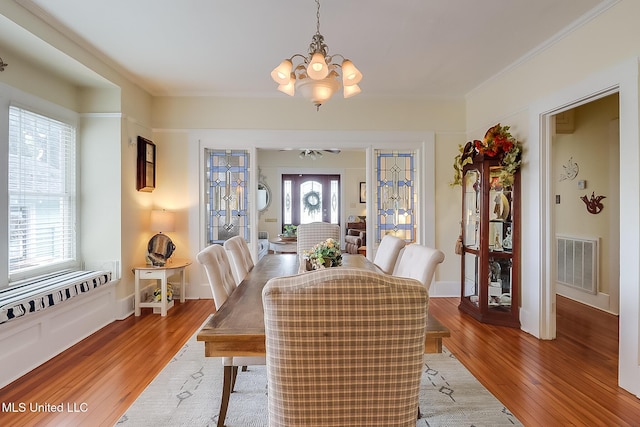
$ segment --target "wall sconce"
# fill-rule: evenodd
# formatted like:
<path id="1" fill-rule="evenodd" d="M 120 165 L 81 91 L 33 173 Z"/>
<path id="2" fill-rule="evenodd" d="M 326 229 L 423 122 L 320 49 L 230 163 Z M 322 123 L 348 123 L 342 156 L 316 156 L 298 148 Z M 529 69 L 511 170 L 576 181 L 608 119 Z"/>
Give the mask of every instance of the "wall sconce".
<path id="1" fill-rule="evenodd" d="M 159 267 L 164 266 L 176 248 L 171 239 L 162 232 L 173 232 L 175 229 L 175 213 L 164 210 L 152 210 L 150 217 L 150 229 L 158 233 L 149 240 L 147 250 L 148 251 L 147 258 L 153 266 Z"/>

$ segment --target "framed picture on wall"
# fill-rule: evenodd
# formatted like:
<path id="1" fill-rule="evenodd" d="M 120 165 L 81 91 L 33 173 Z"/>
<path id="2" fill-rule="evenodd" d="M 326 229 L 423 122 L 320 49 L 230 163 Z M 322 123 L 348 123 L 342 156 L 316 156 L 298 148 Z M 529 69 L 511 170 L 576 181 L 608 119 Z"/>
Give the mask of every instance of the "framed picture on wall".
<path id="1" fill-rule="evenodd" d="M 360 182 L 360 203 L 365 203 L 366 201 L 366 182 Z"/>
<path id="2" fill-rule="evenodd" d="M 137 178 L 136 187 L 138 191 L 151 192 L 155 189 L 156 175 L 156 145 L 151 141 L 138 135 L 137 144 Z"/>

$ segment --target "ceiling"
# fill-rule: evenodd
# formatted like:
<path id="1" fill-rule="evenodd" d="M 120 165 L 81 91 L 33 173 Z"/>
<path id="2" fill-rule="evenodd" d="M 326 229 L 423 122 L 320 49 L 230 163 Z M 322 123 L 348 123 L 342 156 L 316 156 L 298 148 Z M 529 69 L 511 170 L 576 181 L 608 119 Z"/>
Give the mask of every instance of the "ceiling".
<path id="1" fill-rule="evenodd" d="M 316 3 L 312 0 L 34 0 L 13 0 L 42 18 L 59 31 L 97 56 L 154 95 L 179 95 L 265 97 L 287 96 L 277 91 L 269 73 L 281 60 L 306 51 L 316 30 Z M 607 8 L 613 0 L 322 0 L 320 11 L 320 29 L 331 54 L 339 53 L 352 60 L 363 74 L 361 97 L 426 98 L 459 98 L 511 65 L 540 49 Z M 75 70 L 70 64 L 61 65 L 40 51 L 42 42 L 23 30 L 10 33 L 5 20 L 0 20 L 0 35 L 20 52 L 57 67 L 56 72 L 67 75 L 81 72 L 80 82 L 91 84 L 86 69 Z"/>

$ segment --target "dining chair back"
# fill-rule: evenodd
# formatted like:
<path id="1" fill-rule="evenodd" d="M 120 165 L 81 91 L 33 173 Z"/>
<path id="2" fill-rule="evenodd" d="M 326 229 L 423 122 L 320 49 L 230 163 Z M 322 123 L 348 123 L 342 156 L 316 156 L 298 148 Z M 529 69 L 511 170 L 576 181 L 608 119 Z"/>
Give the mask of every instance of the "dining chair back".
<path id="1" fill-rule="evenodd" d="M 413 278 L 421 282 L 425 287 L 428 292 L 437 266 L 444 261 L 445 257 L 444 253 L 437 249 L 418 244 L 408 244 L 403 250 L 393 271 L 393 275 L 399 277 Z"/>
<path id="2" fill-rule="evenodd" d="M 428 295 L 424 286 L 415 279 L 401 278 L 365 270 L 344 267 L 319 270 L 301 275 L 275 278 L 268 281 L 262 292 L 266 340 L 269 426 L 273 427 L 294 426 L 415 426 L 418 412 L 418 397 L 423 360 Z"/>
<path id="3" fill-rule="evenodd" d="M 216 309 L 218 311 L 227 299 L 236 289 L 236 282 L 233 275 L 230 261 L 226 251 L 222 245 L 213 244 L 207 247 L 197 254 L 196 258 L 199 263 L 203 265 L 211 288 Z M 224 367 L 222 393 L 221 401 L 218 418 L 217 427 L 223 427 L 227 412 L 230 395 L 234 388 L 238 367 L 242 365 L 243 369 L 250 365 L 264 365 L 266 362 L 264 357 L 223 357 L 222 362 Z"/>
<path id="4" fill-rule="evenodd" d="M 214 244 L 207 247 L 197 254 L 196 258 L 199 263 L 203 265 L 211 288 L 216 309 L 219 309 L 236 287 L 236 282 L 233 276 L 230 262 L 227 254 L 225 250 L 221 245 Z"/>
<path id="5" fill-rule="evenodd" d="M 298 255 L 302 255 L 304 251 L 310 249 L 317 244 L 329 238 L 331 238 L 339 242 L 340 240 L 340 226 L 336 224 L 332 224 L 323 222 L 312 222 L 314 223 L 300 224 L 297 228 L 297 249 Z"/>
<path id="6" fill-rule="evenodd" d="M 245 239 L 240 236 L 234 236 L 224 242 L 223 246 L 226 251 L 231 263 L 233 276 L 237 285 L 239 285 L 248 273 L 254 266 L 254 264 L 250 249 Z"/>
<path id="7" fill-rule="evenodd" d="M 373 261 L 376 266 L 386 274 L 392 274 L 394 269 L 400 252 L 405 246 L 406 242 L 399 238 L 389 234 L 387 234 L 382 239 L 378 247 Z"/>

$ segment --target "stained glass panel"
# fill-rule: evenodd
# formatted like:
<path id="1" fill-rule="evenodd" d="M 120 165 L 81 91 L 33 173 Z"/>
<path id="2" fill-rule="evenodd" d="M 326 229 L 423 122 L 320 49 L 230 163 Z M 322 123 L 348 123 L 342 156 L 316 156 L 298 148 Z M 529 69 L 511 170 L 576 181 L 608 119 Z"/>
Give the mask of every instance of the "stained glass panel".
<path id="1" fill-rule="evenodd" d="M 376 195 L 377 218 L 376 241 L 380 241 L 388 233 L 407 241 L 415 241 L 415 152 L 405 152 L 376 150 L 377 196 Z"/>
<path id="2" fill-rule="evenodd" d="M 249 155 L 246 150 L 210 150 L 206 149 L 206 163 L 205 167 L 207 180 L 205 188 L 207 220 L 206 230 L 208 244 L 221 243 L 234 236 L 241 236 L 249 242 L 248 189 Z"/>

